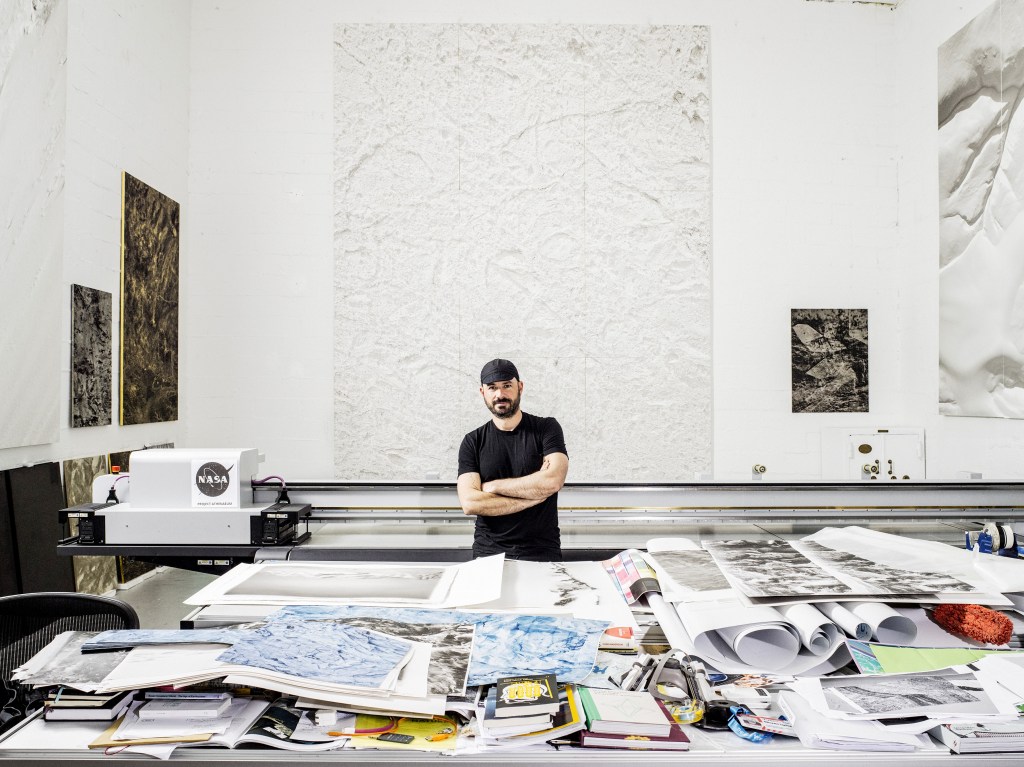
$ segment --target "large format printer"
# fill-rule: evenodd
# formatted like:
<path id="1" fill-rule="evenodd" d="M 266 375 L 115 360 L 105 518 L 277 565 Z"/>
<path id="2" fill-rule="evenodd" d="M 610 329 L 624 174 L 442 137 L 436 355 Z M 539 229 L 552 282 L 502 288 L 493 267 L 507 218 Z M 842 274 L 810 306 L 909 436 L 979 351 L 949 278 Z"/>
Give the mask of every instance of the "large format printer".
<path id="1" fill-rule="evenodd" d="M 470 559 L 474 519 L 461 512 L 454 482 L 309 482 L 261 481 L 255 476 L 261 457 L 255 448 L 204 450 L 162 449 L 133 452 L 127 478 L 107 475 L 96 480 L 93 503 L 61 511 L 63 519 L 78 519 L 78 535 L 65 540 L 57 549 L 65 555 L 123 555 L 200 571 L 221 572 L 240 562 L 269 560 L 458 561 Z M 888 532 L 961 544 L 965 533 L 993 520 L 1024 527 L 1024 482 L 968 481 L 873 482 L 625 483 L 569 483 L 559 492 L 559 514 L 564 557 L 571 560 L 600 559 L 659 537 L 758 540 L 801 537 L 826 526 L 861 525 Z"/>

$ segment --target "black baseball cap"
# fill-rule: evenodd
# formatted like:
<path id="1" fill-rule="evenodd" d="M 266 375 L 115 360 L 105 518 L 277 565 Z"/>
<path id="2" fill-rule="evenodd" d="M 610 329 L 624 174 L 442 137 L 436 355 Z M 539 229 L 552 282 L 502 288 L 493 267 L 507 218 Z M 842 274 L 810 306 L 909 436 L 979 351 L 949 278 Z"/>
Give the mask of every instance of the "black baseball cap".
<path id="1" fill-rule="evenodd" d="M 489 384 L 494 382 L 515 379 L 519 380 L 519 374 L 517 368 L 511 361 L 504 359 L 494 359 L 484 365 L 481 371 L 481 385 Z"/>

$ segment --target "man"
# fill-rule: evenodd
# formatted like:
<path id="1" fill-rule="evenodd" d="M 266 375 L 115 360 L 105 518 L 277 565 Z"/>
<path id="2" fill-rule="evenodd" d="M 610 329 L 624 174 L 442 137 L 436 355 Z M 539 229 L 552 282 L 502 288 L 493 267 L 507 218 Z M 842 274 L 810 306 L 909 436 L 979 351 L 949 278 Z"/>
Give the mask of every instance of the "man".
<path id="1" fill-rule="evenodd" d="M 505 359 L 493 359 L 481 370 L 480 393 L 492 416 L 491 420 L 465 436 L 460 447 L 457 485 L 460 502 L 465 513 L 476 516 L 473 557 L 502 553 L 510 558 L 537 561 L 561 561 L 561 554 L 556 495 L 564 483 L 568 467 L 568 461 L 562 429 L 555 419 L 534 416 L 520 410 L 520 401 L 524 385 L 514 364 Z"/>

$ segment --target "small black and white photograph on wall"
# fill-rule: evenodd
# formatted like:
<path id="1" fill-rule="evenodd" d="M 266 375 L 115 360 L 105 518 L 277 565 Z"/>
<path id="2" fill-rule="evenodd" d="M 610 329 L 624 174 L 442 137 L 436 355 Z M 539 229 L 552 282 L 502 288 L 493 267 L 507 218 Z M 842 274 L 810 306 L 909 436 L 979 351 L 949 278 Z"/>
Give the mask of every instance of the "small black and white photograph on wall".
<path id="1" fill-rule="evenodd" d="M 73 428 L 112 424 L 111 388 L 112 372 L 112 294 L 73 283 L 72 288 L 71 349 L 71 398 L 70 402 L 71 424 Z"/>
<path id="2" fill-rule="evenodd" d="M 792 309 L 791 314 L 792 374 L 792 413 L 807 413 L 869 412 L 868 361 L 868 309 Z"/>

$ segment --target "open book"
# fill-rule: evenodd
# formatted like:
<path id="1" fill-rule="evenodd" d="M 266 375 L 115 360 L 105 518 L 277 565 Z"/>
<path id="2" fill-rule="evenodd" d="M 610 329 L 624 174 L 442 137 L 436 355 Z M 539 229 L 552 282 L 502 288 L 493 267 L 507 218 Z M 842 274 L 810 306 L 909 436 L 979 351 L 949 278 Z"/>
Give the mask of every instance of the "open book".
<path id="1" fill-rule="evenodd" d="M 205 720 L 205 725 L 215 732 L 199 732 L 203 725 L 195 720 L 180 720 L 140 721 L 134 707 L 126 715 L 90 744 L 90 748 L 127 748 L 129 752 L 157 754 L 182 746 L 216 746 L 226 748 L 234 748 L 242 744 L 257 744 L 294 751 L 325 751 L 343 747 L 349 738 L 328 736 L 311 722 L 306 711 L 294 707 L 294 698 L 280 698 L 271 703 L 265 700 L 246 698 L 236 698 L 224 716 L 212 722 Z"/>

